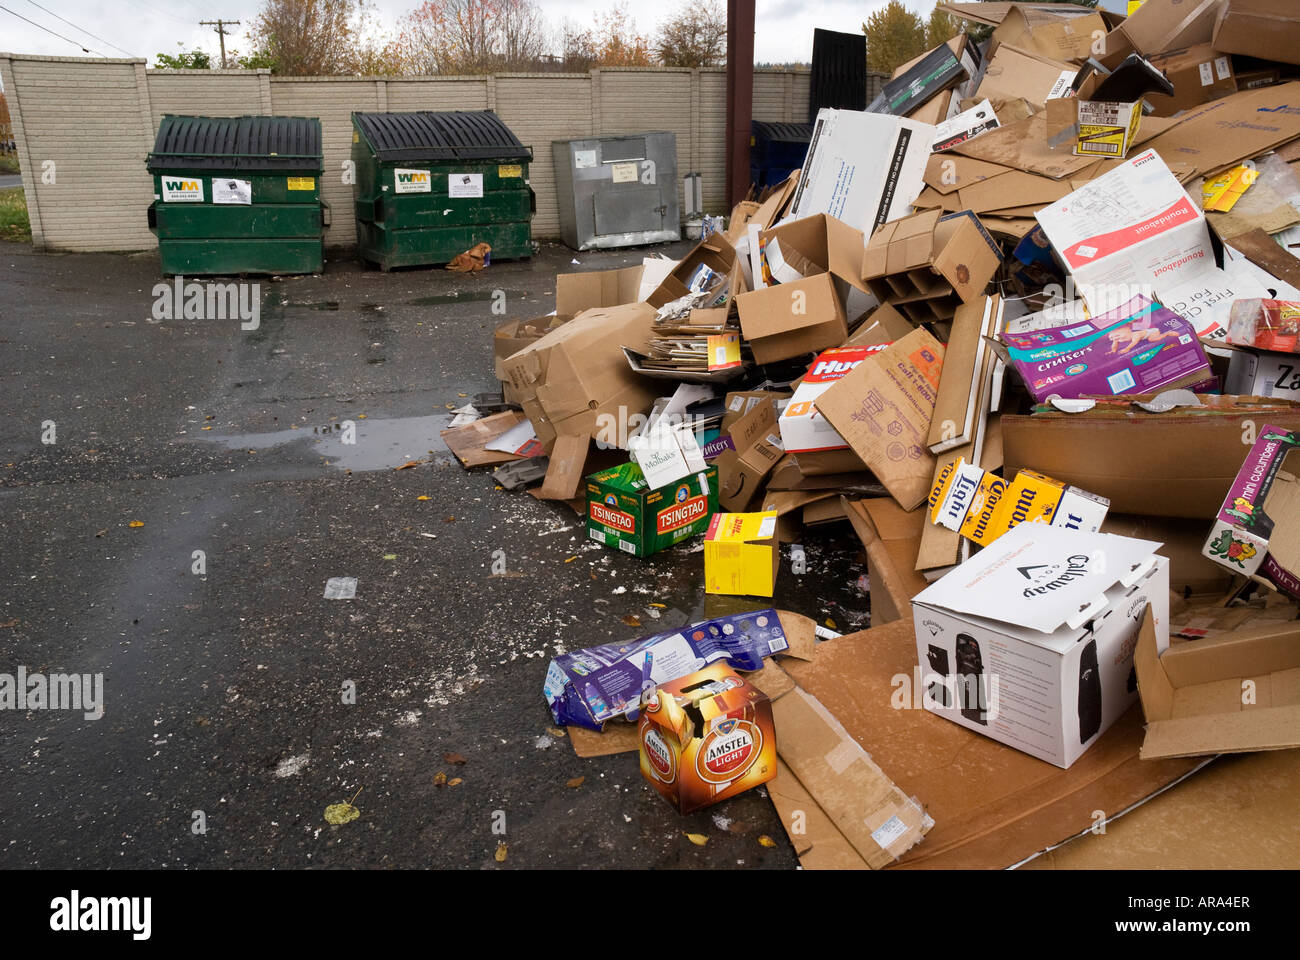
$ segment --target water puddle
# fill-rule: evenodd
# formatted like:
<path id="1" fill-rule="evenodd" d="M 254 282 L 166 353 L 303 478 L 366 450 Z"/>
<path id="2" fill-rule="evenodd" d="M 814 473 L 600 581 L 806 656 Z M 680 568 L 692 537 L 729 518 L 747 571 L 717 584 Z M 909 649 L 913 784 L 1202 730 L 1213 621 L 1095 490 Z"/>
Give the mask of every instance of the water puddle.
<path id="1" fill-rule="evenodd" d="M 411 460 L 429 461 L 431 450 L 440 460 L 450 453 L 438 434 L 447 426 L 451 415 L 442 413 L 428 416 L 386 419 L 342 419 L 323 425 L 305 425 L 298 428 L 263 433 L 203 437 L 203 441 L 218 443 L 232 450 L 264 450 L 299 445 L 303 453 L 342 470 L 362 471 L 392 469 Z"/>

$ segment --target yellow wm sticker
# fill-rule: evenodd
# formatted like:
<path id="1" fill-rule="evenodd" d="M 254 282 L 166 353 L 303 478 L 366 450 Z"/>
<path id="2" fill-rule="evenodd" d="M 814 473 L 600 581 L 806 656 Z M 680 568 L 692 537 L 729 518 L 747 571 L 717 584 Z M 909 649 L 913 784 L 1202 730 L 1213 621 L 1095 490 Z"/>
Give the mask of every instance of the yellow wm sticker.
<path id="1" fill-rule="evenodd" d="M 499 178 L 518 178 L 522 177 L 522 169 L 521 165 L 513 164 L 504 164 L 498 166 L 498 174 Z"/>
<path id="2" fill-rule="evenodd" d="M 315 177 L 289 177 L 287 180 L 287 189 L 291 191 L 310 190 L 315 190 Z"/>

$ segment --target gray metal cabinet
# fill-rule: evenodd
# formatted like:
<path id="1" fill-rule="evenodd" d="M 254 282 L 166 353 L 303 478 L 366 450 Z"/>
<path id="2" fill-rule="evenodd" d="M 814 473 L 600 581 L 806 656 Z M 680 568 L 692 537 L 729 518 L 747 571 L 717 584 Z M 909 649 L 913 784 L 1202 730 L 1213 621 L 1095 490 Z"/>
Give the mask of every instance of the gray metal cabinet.
<path id="1" fill-rule="evenodd" d="M 648 133 L 552 142 L 562 240 L 573 249 L 582 250 L 628 246 L 681 240 L 676 161 L 676 134 L 669 132 Z"/>

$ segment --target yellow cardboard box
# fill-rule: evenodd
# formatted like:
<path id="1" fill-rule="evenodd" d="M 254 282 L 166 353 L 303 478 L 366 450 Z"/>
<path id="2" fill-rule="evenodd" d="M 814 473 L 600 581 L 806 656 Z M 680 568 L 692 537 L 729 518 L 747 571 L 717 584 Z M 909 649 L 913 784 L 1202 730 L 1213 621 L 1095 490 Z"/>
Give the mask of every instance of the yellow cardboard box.
<path id="1" fill-rule="evenodd" d="M 772 597 L 774 590 L 780 556 L 776 532 L 778 512 L 774 510 L 757 513 L 715 513 L 705 537 L 704 558 L 706 593 L 717 594 Z"/>

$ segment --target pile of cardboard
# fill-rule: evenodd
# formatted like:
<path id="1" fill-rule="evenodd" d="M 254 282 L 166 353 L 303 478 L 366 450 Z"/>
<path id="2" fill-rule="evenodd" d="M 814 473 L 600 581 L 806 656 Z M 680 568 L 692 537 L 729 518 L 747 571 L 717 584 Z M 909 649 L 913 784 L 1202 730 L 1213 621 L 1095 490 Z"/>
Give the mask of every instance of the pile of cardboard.
<path id="1" fill-rule="evenodd" d="M 1284 678 L 1258 706 L 1211 694 L 1235 677 L 1292 677 L 1300 591 L 1300 452 L 1300 197 L 1300 11 L 1276 0 L 1147 0 L 1131 18 L 1070 4 L 940 3 L 939 10 L 995 29 L 984 44 L 963 35 L 901 67 L 867 111 L 821 110 L 804 168 L 785 183 L 736 207 L 725 232 L 709 235 L 677 263 L 649 257 L 641 267 L 559 276 L 555 316 L 505 324 L 495 334 L 496 368 L 511 409 L 444 435 L 466 466 L 495 464 L 517 476 L 531 460 L 535 497 L 570 501 L 598 543 L 640 557 L 702 535 L 705 590 L 750 597 L 764 608 L 784 575 L 782 547 L 847 520 L 868 557 L 871 629 L 817 643 L 808 619 L 776 611 L 782 646 L 743 663 L 726 653 L 776 737 L 772 799 L 780 811 L 811 811 L 806 831 L 790 835 L 805 866 L 1007 866 L 1090 827 L 1093 809 L 1123 810 L 1199 768 L 1206 753 L 1300 746 L 1300 698 Z M 638 748 L 627 718 L 676 704 L 587 685 L 592 702 L 620 705 L 602 731 L 574 732 L 584 755 Z M 658 716 L 654 744 L 640 742 L 647 779 L 669 768 L 691 733 Z M 647 655 L 643 683 L 679 683 L 682 673 Z M 1171 612 L 1191 610 L 1215 630 L 1171 629 Z"/>

